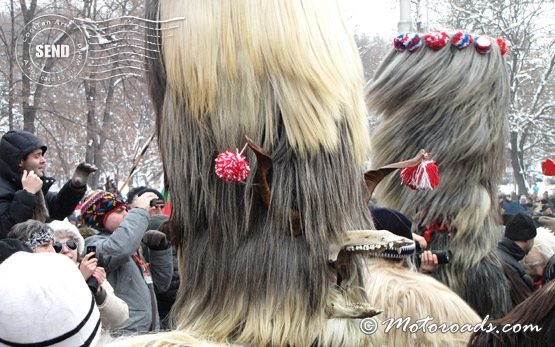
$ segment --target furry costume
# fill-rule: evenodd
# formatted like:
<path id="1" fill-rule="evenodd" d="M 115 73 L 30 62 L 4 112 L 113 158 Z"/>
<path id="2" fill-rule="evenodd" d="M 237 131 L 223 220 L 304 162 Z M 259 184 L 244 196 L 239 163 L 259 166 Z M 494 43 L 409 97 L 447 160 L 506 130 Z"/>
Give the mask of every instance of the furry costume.
<path id="1" fill-rule="evenodd" d="M 538 347 L 551 345 L 555 339 L 555 281 L 550 281 L 546 285 L 535 292 L 527 299 L 514 308 L 508 315 L 497 320 L 489 322 L 495 327 L 498 327 L 499 333 L 487 332 L 482 330 L 473 334 L 467 346 L 482 347 L 482 346 L 495 347 Z M 501 327 L 510 328 L 517 328 L 514 330 L 502 331 Z M 537 328 L 541 329 L 539 332 Z"/>
<path id="2" fill-rule="evenodd" d="M 362 67 L 355 43 L 342 21 L 336 1 L 327 0 L 256 1 L 252 0 L 206 1 L 159 0 L 147 4 L 147 18 L 162 21 L 179 15 L 186 18 L 178 24 L 151 25 L 150 35 L 164 34 L 160 42 L 161 57 L 154 55 L 149 61 L 151 94 L 157 114 L 158 137 L 165 173 L 172 198 L 171 223 L 174 229 L 182 284 L 172 313 L 175 327 L 173 332 L 140 338 L 138 343 L 157 340 L 156 346 L 188 343 L 191 335 L 216 342 L 258 346 L 363 345 L 367 342 L 355 319 L 327 319 L 340 316 L 363 317 L 376 313 L 365 304 L 360 256 L 340 251 L 346 245 L 357 247 L 373 233 L 359 230 L 373 227 L 363 195 L 365 190 L 361 166 L 367 157 L 369 142 L 364 100 Z M 245 183 L 229 183 L 218 179 L 214 172 L 214 161 L 218 152 L 243 146 L 246 135 L 253 140 L 249 146 L 257 152 L 245 151 L 250 162 L 257 165 Z M 380 251 L 404 245 L 397 237 L 379 246 Z M 333 267 L 328 265 L 330 244 L 334 250 Z M 341 280 L 341 288 L 333 285 L 336 277 Z M 354 230 L 353 239 L 347 235 L 346 230 Z"/>
<path id="3" fill-rule="evenodd" d="M 512 308 L 509 293 L 509 283 L 494 252 L 499 238 L 499 212 L 496 200 L 497 185 L 504 169 L 504 132 L 506 128 L 506 113 L 509 102 L 508 73 L 502 55 L 502 48 L 493 40 L 489 53 L 481 54 L 473 43 L 468 47 L 449 43 L 432 47 L 424 43 L 426 37 L 419 36 L 420 42 L 413 36 L 400 36 L 396 41 L 396 46 L 381 63 L 367 92 L 368 104 L 378 113 L 380 122 L 372 134 L 372 159 L 375 167 L 410 158 L 422 147 L 431 152 L 439 168 L 442 182 L 434 191 L 412 191 L 401 185 L 398 175 L 390 175 L 377 187 L 375 197 L 380 205 L 397 209 L 414 219 L 421 228 L 431 230 L 431 249 L 452 249 L 453 255 L 452 263 L 440 267 L 438 277 L 464 299 L 482 316 L 501 317 Z M 484 293 L 484 283 L 488 283 L 488 294 Z"/>
<path id="4" fill-rule="evenodd" d="M 444 323 L 448 326 L 457 323 L 461 327 L 466 324 L 474 325 L 481 322 L 480 317 L 457 295 L 447 287 L 430 276 L 416 272 L 402 266 L 393 260 L 383 259 L 374 259 L 366 270 L 365 284 L 370 302 L 374 306 L 383 308 L 385 312 L 374 318 L 381 321 L 380 327 L 376 333 L 369 336 L 373 341 L 372 345 L 378 345 L 381 338 L 385 338 L 388 346 L 465 346 L 472 332 L 460 333 L 437 333 L 424 332 L 422 329 L 415 333 L 396 328 L 392 329 L 384 336 L 384 330 L 390 323 L 387 319 L 410 318 L 410 324 L 414 323 L 419 319 L 424 319 L 429 316 L 434 319 L 425 327 L 429 329 L 432 323 L 439 325 Z"/>

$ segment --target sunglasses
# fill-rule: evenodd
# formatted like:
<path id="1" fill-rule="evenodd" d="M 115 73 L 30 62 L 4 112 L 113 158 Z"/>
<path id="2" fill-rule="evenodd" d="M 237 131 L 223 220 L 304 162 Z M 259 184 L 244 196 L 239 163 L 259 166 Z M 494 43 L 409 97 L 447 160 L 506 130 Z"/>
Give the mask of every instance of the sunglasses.
<path id="1" fill-rule="evenodd" d="M 56 242 L 53 245 L 53 247 L 56 253 L 60 253 L 62 250 L 64 245 L 66 245 L 67 248 L 71 250 L 73 250 L 77 249 L 77 242 L 74 240 L 70 239 L 64 243 Z"/>

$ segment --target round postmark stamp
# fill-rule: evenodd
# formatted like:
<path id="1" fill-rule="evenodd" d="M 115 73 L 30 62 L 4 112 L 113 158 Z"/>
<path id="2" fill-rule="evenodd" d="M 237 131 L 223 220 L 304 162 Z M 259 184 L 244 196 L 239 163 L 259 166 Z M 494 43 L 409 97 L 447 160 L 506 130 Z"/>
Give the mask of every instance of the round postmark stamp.
<path id="1" fill-rule="evenodd" d="M 72 80 L 79 75 L 85 65 L 88 53 L 88 47 L 85 33 L 72 19 L 59 15 L 50 14 L 34 18 L 23 29 L 17 38 L 16 43 L 17 50 L 16 59 L 17 63 L 24 75 L 34 82 L 47 86 L 59 86 Z"/>

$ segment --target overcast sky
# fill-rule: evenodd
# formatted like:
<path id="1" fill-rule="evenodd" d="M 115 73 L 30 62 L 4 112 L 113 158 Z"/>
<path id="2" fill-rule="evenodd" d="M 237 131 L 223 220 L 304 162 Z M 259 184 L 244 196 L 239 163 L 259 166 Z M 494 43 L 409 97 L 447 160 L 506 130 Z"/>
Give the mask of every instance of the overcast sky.
<path id="1" fill-rule="evenodd" d="M 340 4 L 348 24 L 356 31 L 366 33 L 370 35 L 377 34 L 392 36 L 396 34 L 399 17 L 399 0 L 340 0 Z"/>

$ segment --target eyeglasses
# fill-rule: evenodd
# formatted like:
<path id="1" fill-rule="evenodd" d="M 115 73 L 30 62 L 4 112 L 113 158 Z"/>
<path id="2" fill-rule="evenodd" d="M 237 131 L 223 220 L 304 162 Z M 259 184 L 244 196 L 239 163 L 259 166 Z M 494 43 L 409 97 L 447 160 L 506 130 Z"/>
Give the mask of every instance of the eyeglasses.
<path id="1" fill-rule="evenodd" d="M 63 247 L 65 244 L 67 248 L 71 250 L 73 250 L 77 249 L 77 242 L 74 240 L 70 239 L 64 243 L 56 242 L 53 245 L 53 247 L 56 253 L 60 253 L 63 249 Z"/>

